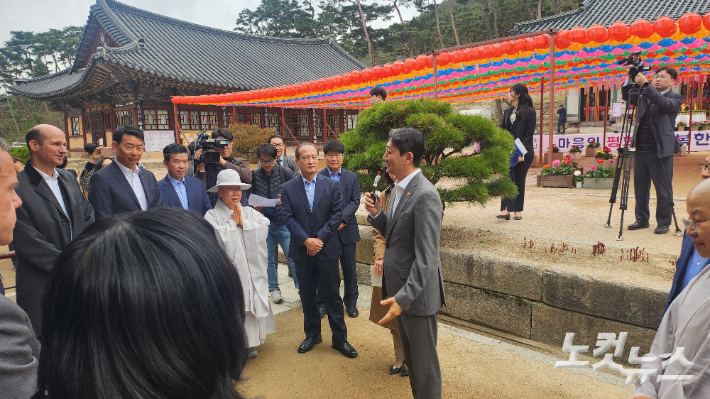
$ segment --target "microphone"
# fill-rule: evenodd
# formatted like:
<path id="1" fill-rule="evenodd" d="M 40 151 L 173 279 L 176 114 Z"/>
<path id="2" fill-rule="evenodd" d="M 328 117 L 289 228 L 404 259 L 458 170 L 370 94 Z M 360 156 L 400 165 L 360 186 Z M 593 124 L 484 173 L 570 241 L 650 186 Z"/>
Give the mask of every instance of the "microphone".
<path id="1" fill-rule="evenodd" d="M 374 180 L 373 189 L 373 190 L 371 193 L 371 197 L 373 200 L 373 206 L 377 206 L 377 202 L 376 191 L 377 185 L 381 178 L 380 172 L 378 170 L 378 173 Z"/>

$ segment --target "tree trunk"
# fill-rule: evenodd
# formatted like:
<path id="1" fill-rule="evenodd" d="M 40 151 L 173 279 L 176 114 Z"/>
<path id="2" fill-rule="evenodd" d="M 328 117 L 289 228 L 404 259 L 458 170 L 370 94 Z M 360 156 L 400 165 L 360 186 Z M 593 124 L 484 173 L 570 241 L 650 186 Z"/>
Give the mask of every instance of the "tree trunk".
<path id="1" fill-rule="evenodd" d="M 493 19 L 493 23 L 495 38 L 499 38 L 500 36 L 498 29 L 498 22 L 497 24 L 498 18 L 496 0 L 490 0 L 492 5 Z"/>
<path id="2" fill-rule="evenodd" d="M 4 126 L 8 131 L 14 135 L 14 132 L 12 130 L 11 126 L 8 121 L 6 113 L 3 107 L 0 104 L 0 113 L 2 117 L 4 122 Z"/>
<path id="3" fill-rule="evenodd" d="M 560 0 L 556 0 L 556 6 L 557 14 L 561 14 L 561 7 Z"/>
<path id="4" fill-rule="evenodd" d="M 484 10 L 484 18 L 485 20 L 488 33 L 489 40 L 493 40 L 493 33 L 490 22 L 489 11 L 489 0 L 483 0 Z"/>
<path id="5" fill-rule="evenodd" d="M 537 19 L 541 19 L 542 17 L 541 11 L 542 7 L 542 0 L 538 0 L 537 15 Z"/>
<path id="6" fill-rule="evenodd" d="M 365 18 L 362 9 L 361 5 L 360 0 L 354 0 L 354 2 L 357 5 L 359 14 L 361 19 L 362 25 L 364 32 L 368 45 L 368 50 L 370 58 L 370 66 L 371 68 L 375 66 L 380 64 L 379 58 L 368 32 Z M 353 2 L 353 0 L 349 1 Z"/>
<path id="7" fill-rule="evenodd" d="M 311 19 L 309 25 L 309 29 L 314 38 L 318 38 L 319 36 L 317 32 L 315 30 L 313 25 L 316 17 L 314 8 L 309 0 L 304 0 L 304 4 L 306 4 L 311 15 Z"/>
<path id="8" fill-rule="evenodd" d="M 434 6 L 435 12 L 437 31 L 441 47 L 442 48 L 444 48 L 443 39 L 440 28 L 440 22 L 439 17 L 437 4 L 436 0 L 432 0 Z"/>
<path id="9" fill-rule="evenodd" d="M 44 101 L 42 101 L 41 104 L 42 104 L 45 111 L 48 122 L 51 118 L 51 114 L 46 102 Z"/>
<path id="10" fill-rule="evenodd" d="M 528 0 L 524 0 L 524 4 L 528 13 L 530 16 L 530 20 L 534 20 L 535 19 L 535 15 L 531 10 L 529 6 Z"/>
<path id="11" fill-rule="evenodd" d="M 409 30 L 405 24 L 399 8 L 397 4 L 397 0 L 393 0 L 393 4 L 398 14 L 401 23 L 407 37 L 408 43 L 407 47 L 408 47 L 411 57 L 414 58 L 416 53 L 418 56 L 418 52 L 414 44 L 411 36 Z"/>
<path id="12" fill-rule="evenodd" d="M 34 117 L 32 113 L 29 110 L 22 96 L 17 96 L 19 104 L 20 103 L 21 104 L 27 115 L 28 116 L 31 123 L 34 123 Z"/>
<path id="13" fill-rule="evenodd" d="M 9 99 L 7 92 L 7 85 L 4 86 L 5 92 L 6 102 L 7 102 L 9 110 L 16 128 L 17 129 L 17 133 L 19 136 L 20 132 L 21 132 L 16 119 L 15 118 Z"/>
<path id="14" fill-rule="evenodd" d="M 453 7 L 452 4 L 454 0 L 449 0 L 449 5 L 451 21 L 454 34 L 457 46 L 460 46 L 460 42 L 458 37 L 454 19 Z"/>

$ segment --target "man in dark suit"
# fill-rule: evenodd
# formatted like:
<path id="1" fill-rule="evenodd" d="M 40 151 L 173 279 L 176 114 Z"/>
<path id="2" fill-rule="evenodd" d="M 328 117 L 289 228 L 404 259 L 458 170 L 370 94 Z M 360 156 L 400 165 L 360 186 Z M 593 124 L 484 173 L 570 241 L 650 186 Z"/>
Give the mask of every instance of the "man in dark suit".
<path id="1" fill-rule="evenodd" d="M 17 192 L 24 205 L 17 210 L 17 222 L 14 229 L 14 241 L 17 258 L 16 284 L 17 288 L 17 302 L 28 314 L 38 336 L 42 336 L 42 299 L 47 281 L 55 261 L 61 251 L 90 224 L 94 222 L 94 212 L 91 205 L 81 191 L 76 179 L 66 171 L 57 168 L 62 162 L 67 151 L 65 135 L 60 129 L 50 125 L 38 125 L 26 133 L 26 140 L 31 156 L 23 172 L 18 174 L 19 184 Z"/>
<path id="2" fill-rule="evenodd" d="M 376 206 L 368 192 L 366 204 L 370 222 L 386 239 L 383 276 L 383 305 L 390 305 L 389 311 L 379 324 L 384 324 L 395 318 L 405 354 L 405 361 L 409 369 L 411 387 L 414 398 L 441 398 L 441 375 L 437 351 L 437 313 L 445 303 L 439 250 L 440 234 L 443 211 L 438 191 L 423 175 L 419 167 L 425 148 L 423 135 L 417 129 L 404 128 L 391 130 L 384 158 L 387 172 L 397 178 L 391 195 L 387 214 L 382 212 L 379 196 Z"/>
<path id="3" fill-rule="evenodd" d="M 304 330 L 306 338 L 297 349 L 299 353 L 309 352 L 316 344 L 321 343 L 321 323 L 318 310 L 316 290 L 318 290 L 325 303 L 333 338 L 332 347 L 347 357 L 353 358 L 357 356 L 357 352 L 347 341 L 347 331 L 344 319 L 343 303 L 337 288 L 340 278 L 338 266 L 338 256 L 342 253 L 337 236 L 337 229 L 342 220 L 342 198 L 337 181 L 317 175 L 318 159 L 318 149 L 313 143 L 301 143 L 296 150 L 296 159 L 302 178 L 290 180 L 282 186 L 281 208 L 282 218 L 291 236 L 289 254 L 295 263 L 304 317 Z"/>
<path id="4" fill-rule="evenodd" d="M 162 200 L 164 206 L 169 207 L 180 207 L 186 210 L 193 211 L 203 215 L 212 208 L 205 187 L 201 180 L 186 176 L 189 163 L 187 148 L 177 143 L 173 143 L 166 146 L 163 151 L 164 157 L 163 162 L 167 169 L 167 175 L 158 184 Z"/>
<path id="5" fill-rule="evenodd" d="M 3 398 L 12 399 L 23 399 L 30 398 L 37 390 L 37 373 L 40 345 L 35 336 L 29 317 L 19 306 L 3 295 L 0 295 L 0 390 Z M 18 183 L 12 159 L 4 147 L 4 142 L 0 145 L 0 168 L 0 245 L 8 245 L 12 240 L 16 217 L 15 211 L 23 203 L 15 191 Z"/>
<path id="6" fill-rule="evenodd" d="M 658 234 L 667 234 L 672 220 L 671 200 L 672 202 L 673 153 L 681 151 L 675 135 L 675 121 L 683 101 L 683 96 L 671 90 L 677 78 L 677 71 L 673 68 L 660 66 L 650 84 L 643 73 L 637 73 L 634 83 L 643 88 L 642 96 L 629 96 L 631 85 L 630 77 L 622 88 L 622 98 L 633 105 L 638 104 L 636 120 L 637 127 L 631 145 L 637 150 L 634 159 L 634 170 L 635 212 L 636 222 L 628 226 L 629 230 L 648 228 L 650 216 L 649 205 L 651 181 L 657 194 L 656 215 L 657 226 L 654 232 Z M 648 101 L 649 109 L 646 105 L 642 98 Z"/>
<path id="7" fill-rule="evenodd" d="M 327 167 L 318 173 L 337 181 L 342 194 L 342 220 L 338 228 L 338 236 L 341 248 L 340 264 L 343 270 L 344 290 L 343 300 L 347 315 L 352 318 L 357 317 L 359 313 L 356 306 L 358 297 L 358 285 L 356 273 L 356 262 L 355 258 L 356 244 L 360 239 L 358 224 L 355 214 L 360 205 L 360 185 L 357 175 L 350 171 L 342 169 L 344 146 L 339 140 L 328 140 L 323 147 Z M 325 306 L 319 295 L 319 309 L 322 318 L 325 313 Z M 338 289 L 340 285 L 340 279 L 338 279 Z"/>
<path id="8" fill-rule="evenodd" d="M 90 189 L 88 197 L 94 209 L 98 221 L 120 213 L 152 209 L 158 206 L 162 206 L 162 198 L 155 177 L 152 172 L 137 166 L 145 150 L 143 131 L 136 126 L 120 126 L 113 134 L 112 148 L 115 153 L 115 161 L 96 172 L 91 176 Z"/>

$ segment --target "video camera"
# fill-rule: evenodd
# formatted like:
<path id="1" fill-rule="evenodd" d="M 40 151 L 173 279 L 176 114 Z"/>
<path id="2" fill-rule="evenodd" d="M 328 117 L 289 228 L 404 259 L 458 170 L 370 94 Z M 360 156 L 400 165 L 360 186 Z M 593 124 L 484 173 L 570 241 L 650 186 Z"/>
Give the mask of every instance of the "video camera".
<path id="1" fill-rule="evenodd" d="M 197 151 L 201 149 L 203 150 L 199 161 L 208 164 L 218 164 L 220 160 L 220 155 L 217 149 L 227 147 L 229 143 L 227 139 L 222 138 L 214 139 L 210 139 L 208 134 L 204 130 L 196 135 L 194 142 L 196 143 L 195 150 Z"/>
<path id="2" fill-rule="evenodd" d="M 651 70 L 651 67 L 645 65 L 640 56 L 641 51 L 633 53 L 628 57 L 624 58 L 618 61 L 618 65 L 628 66 L 632 67 L 628 70 L 628 74 L 633 84 L 635 84 L 635 79 L 638 73 L 643 73 Z"/>

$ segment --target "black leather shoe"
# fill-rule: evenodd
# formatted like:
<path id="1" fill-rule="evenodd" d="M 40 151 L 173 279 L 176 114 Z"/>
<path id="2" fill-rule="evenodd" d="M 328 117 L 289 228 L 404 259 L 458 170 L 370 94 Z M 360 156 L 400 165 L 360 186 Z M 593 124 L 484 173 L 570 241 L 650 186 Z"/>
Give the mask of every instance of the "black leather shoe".
<path id="1" fill-rule="evenodd" d="M 507 214 L 505 215 L 500 214 L 495 217 L 499 218 L 497 219 L 510 220 L 510 214 Z"/>
<path id="2" fill-rule="evenodd" d="M 299 345 L 298 349 L 298 353 L 305 353 L 311 350 L 317 344 L 321 343 L 322 339 L 321 334 L 317 336 L 312 338 L 307 338 Z"/>
<path id="3" fill-rule="evenodd" d="M 655 234 L 667 234 L 669 231 L 669 226 L 659 225 L 654 231 Z"/>
<path id="4" fill-rule="evenodd" d="M 636 222 L 628 226 L 628 229 L 631 230 L 636 230 L 644 228 L 648 228 L 650 227 L 648 221 L 637 220 Z"/>
<path id="5" fill-rule="evenodd" d="M 391 375 L 397 374 L 404 371 L 405 369 L 405 364 L 404 361 L 400 367 L 391 366 L 389 372 L 390 376 Z"/>
<path id="6" fill-rule="evenodd" d="M 358 317 L 359 313 L 359 312 L 356 307 L 346 307 L 346 312 L 350 318 L 354 318 Z"/>
<path id="7" fill-rule="evenodd" d="M 401 372 L 401 376 L 404 377 L 408 377 L 409 375 L 409 373 L 407 368 L 404 364 Z"/>
<path id="8" fill-rule="evenodd" d="M 331 347 L 339 351 L 340 353 L 349 358 L 354 358 L 358 356 L 357 352 L 348 342 L 340 343 L 333 342 Z"/>
<path id="9" fill-rule="evenodd" d="M 319 308 L 319 311 L 320 319 L 323 319 L 325 317 L 326 313 L 326 308 Z"/>

